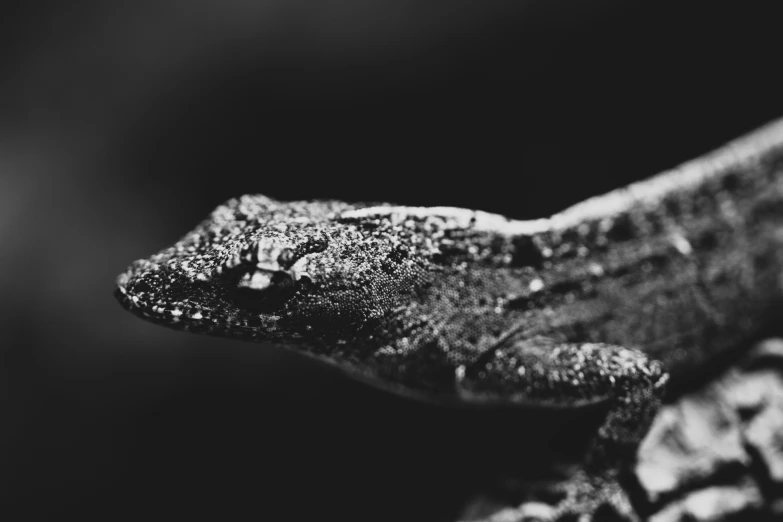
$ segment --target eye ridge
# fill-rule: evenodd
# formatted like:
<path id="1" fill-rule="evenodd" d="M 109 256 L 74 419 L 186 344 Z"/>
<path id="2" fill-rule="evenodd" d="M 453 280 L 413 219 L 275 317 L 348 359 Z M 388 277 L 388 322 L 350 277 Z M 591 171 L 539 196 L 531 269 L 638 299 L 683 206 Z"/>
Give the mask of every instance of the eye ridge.
<path id="1" fill-rule="evenodd" d="M 281 269 L 287 270 L 297 261 L 304 256 L 310 254 L 324 251 L 328 246 L 328 239 L 324 236 L 313 236 L 303 243 L 299 245 L 294 249 L 290 248 L 285 248 L 281 251 L 276 260 Z"/>

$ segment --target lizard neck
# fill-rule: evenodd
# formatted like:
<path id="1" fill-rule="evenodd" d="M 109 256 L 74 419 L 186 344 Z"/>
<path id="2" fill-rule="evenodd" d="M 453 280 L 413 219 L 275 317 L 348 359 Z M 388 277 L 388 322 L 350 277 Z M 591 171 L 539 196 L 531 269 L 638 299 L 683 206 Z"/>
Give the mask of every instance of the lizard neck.
<path id="1" fill-rule="evenodd" d="M 708 154 L 650 178 L 578 203 L 547 219 L 506 221 L 494 215 L 479 216 L 477 227 L 489 231 L 504 235 L 528 236 L 551 230 L 583 229 L 586 225 L 625 214 L 638 213 L 639 205 L 657 216 L 661 214 L 661 206 L 669 204 L 675 199 L 690 199 L 704 195 L 711 197 L 720 193 L 731 193 L 742 180 L 755 181 L 763 185 L 777 175 L 777 166 L 783 156 L 783 119 L 769 124 Z"/>
<path id="2" fill-rule="evenodd" d="M 509 302 L 509 309 L 521 310 L 511 320 L 528 335 L 543 335 L 579 342 L 594 341 L 641 347 L 670 365 L 686 361 L 694 364 L 741 341 L 769 324 L 771 311 L 783 298 L 781 271 L 783 257 L 783 122 L 777 122 L 707 155 L 645 181 L 585 201 L 549 218 L 545 226 L 531 233 L 529 222 L 510 223 L 505 230 L 518 229 L 511 269 L 530 266 L 535 274 L 523 273 L 527 288 Z"/>
<path id="3" fill-rule="evenodd" d="M 481 355 L 502 345 L 542 337 L 573 343 L 598 342 L 640 348 L 674 368 L 699 364 L 745 339 L 768 322 L 774 302 L 782 299 L 779 268 L 783 261 L 783 123 L 775 124 L 702 158 L 647 180 L 580 203 L 545 220 L 516 221 L 484 212 L 452 208 L 371 207 L 343 213 L 343 219 L 398 215 L 425 220 L 434 216 L 448 223 L 453 234 L 436 244 L 440 252 L 432 284 L 385 319 L 360 346 L 349 339 L 340 360 L 356 359 L 357 372 L 372 380 L 401 384 L 401 389 L 445 397 L 452 393 L 456 368 L 474 363 Z M 332 342 L 324 352 L 335 355 Z"/>

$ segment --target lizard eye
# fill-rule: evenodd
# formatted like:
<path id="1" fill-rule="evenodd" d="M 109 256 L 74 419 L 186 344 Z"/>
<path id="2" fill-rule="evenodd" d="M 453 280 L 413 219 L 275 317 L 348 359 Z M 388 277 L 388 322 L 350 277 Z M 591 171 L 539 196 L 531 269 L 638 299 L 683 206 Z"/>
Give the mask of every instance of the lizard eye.
<path id="1" fill-rule="evenodd" d="M 229 292 L 229 297 L 239 307 L 259 313 L 274 313 L 280 311 L 296 292 L 312 286 L 312 278 L 306 273 L 293 270 L 292 266 L 305 255 L 320 252 L 328 247 L 328 239 L 324 236 L 314 236 L 294 248 L 283 248 L 278 250 L 273 243 L 260 243 L 258 256 L 261 260 L 254 262 L 250 260 L 232 267 L 223 275 L 223 282 Z"/>
<path id="2" fill-rule="evenodd" d="M 294 278 L 290 273 L 283 271 L 273 271 L 258 269 L 243 274 L 237 282 L 233 293 L 233 297 L 237 304 L 247 309 L 251 309 L 260 313 L 272 313 L 283 307 L 293 294 L 296 288 Z"/>
<path id="3" fill-rule="evenodd" d="M 277 259 L 277 262 L 279 266 L 285 269 L 289 268 L 295 260 L 295 254 L 293 250 L 289 248 L 286 248 L 282 250 Z"/>

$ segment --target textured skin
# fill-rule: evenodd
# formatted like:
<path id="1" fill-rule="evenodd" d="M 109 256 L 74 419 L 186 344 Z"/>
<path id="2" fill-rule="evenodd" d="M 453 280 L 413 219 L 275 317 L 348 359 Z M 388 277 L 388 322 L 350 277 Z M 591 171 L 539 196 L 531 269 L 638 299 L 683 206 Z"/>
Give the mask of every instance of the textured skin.
<path id="1" fill-rule="evenodd" d="M 336 365 L 360 379 L 398 392 L 436 401 L 530 404 L 569 407 L 598 402 L 613 404 L 588 460 L 615 469 L 616 447 L 632 448 L 645 431 L 658 406 L 667 381 L 666 370 L 687 371 L 750 340 L 774 322 L 772 314 L 783 297 L 783 123 L 776 123 L 701 159 L 651 179 L 582 203 L 548 219 L 520 222 L 477 211 L 444 207 L 420 208 L 335 202 L 280 202 L 255 194 L 228 201 L 175 245 L 133 265 L 117 279 L 120 303 L 137 315 L 173 328 L 258 341 L 273 341 Z M 569 500 L 572 512 L 584 503 Z"/>

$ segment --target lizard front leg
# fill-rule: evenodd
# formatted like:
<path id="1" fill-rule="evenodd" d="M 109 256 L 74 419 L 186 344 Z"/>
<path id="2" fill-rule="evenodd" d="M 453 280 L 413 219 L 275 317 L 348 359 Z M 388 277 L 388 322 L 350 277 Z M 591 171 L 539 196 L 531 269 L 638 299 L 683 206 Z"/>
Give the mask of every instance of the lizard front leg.
<path id="1" fill-rule="evenodd" d="M 539 405 L 558 407 L 572 407 L 605 401 L 609 403 L 609 412 L 591 443 L 581 469 L 557 487 L 565 496 L 546 516 L 553 521 L 570 518 L 578 520 L 595 520 L 596 514 L 610 507 L 627 518 L 634 517 L 629 501 L 618 481 L 620 471 L 630 463 L 637 445 L 647 431 L 660 404 L 667 376 L 658 362 L 649 360 L 641 351 L 612 345 L 588 343 L 559 343 L 546 338 L 516 342 L 487 351 L 474 363 L 458 370 L 457 380 L 458 392 L 466 401 L 502 404 Z M 541 519 L 540 509 L 523 505 L 518 510 L 516 519 L 505 513 L 504 520 Z"/>

